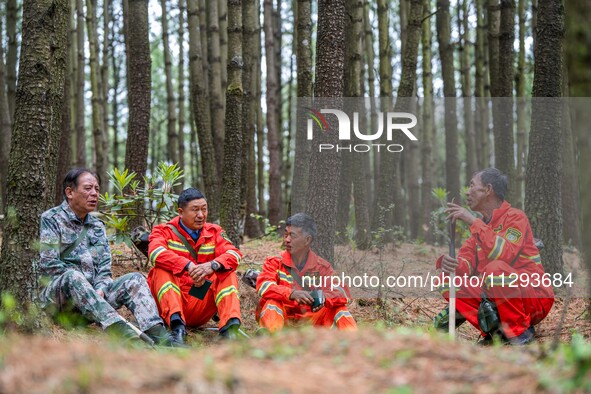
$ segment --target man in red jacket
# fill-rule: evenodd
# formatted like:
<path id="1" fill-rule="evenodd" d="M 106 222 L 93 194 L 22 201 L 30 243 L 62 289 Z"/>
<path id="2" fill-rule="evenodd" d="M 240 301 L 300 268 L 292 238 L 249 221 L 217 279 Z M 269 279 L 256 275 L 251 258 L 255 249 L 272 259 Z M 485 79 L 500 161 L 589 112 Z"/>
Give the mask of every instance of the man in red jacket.
<path id="1" fill-rule="evenodd" d="M 261 328 L 273 332 L 283 328 L 286 320 L 309 320 L 314 326 L 334 327 L 338 329 L 357 329 L 356 323 L 346 306 L 350 298 L 348 289 L 337 287 L 333 289 L 326 287 L 330 280 L 322 280 L 334 276 L 334 271 L 330 263 L 316 255 L 310 248 L 311 243 L 317 234 L 316 224 L 310 216 L 304 213 L 298 213 L 287 219 L 284 235 L 285 251 L 278 256 L 268 257 L 264 263 L 262 271 L 258 276 L 256 288 L 261 298 L 256 314 L 256 318 Z M 317 286 L 322 282 L 325 286 Z"/>
<path id="2" fill-rule="evenodd" d="M 182 342 L 186 335 L 186 326 L 198 327 L 209 321 L 217 311 L 219 318 L 219 334 L 225 337 L 234 336 L 239 328 L 241 319 L 237 279 L 235 271 L 242 258 L 240 251 L 231 243 L 220 226 L 206 222 L 208 211 L 207 202 L 203 194 L 197 189 L 190 188 L 183 191 L 178 198 L 178 216 L 169 222 L 154 227 L 149 238 L 149 258 L 154 266 L 148 274 L 148 283 L 159 310 L 160 315 L 171 328 L 174 338 Z M 198 287 L 203 286 L 206 280 L 213 282 L 202 300 L 188 294 L 192 286 Z M 187 249 L 187 241 L 192 250 Z"/>
<path id="3" fill-rule="evenodd" d="M 493 167 L 474 174 L 467 193 L 467 202 L 471 210 L 482 214 L 482 219 L 475 217 L 471 212 L 459 205 L 448 202 L 448 219 L 462 221 L 469 225 L 471 236 L 460 249 L 456 260 L 445 254 L 437 260 L 436 267 L 441 269 L 444 275 L 455 272 L 456 280 L 462 278 L 460 288 L 454 280 L 457 289 L 456 309 L 459 314 L 459 323 L 467 320 L 482 332 L 483 338 L 482 344 L 489 344 L 492 340 L 493 332 L 484 332 L 479 325 L 478 310 L 482 300 L 480 295 L 485 294 L 496 306 L 501 325 L 499 334 L 512 345 L 523 345 L 532 341 L 535 333 L 533 326 L 546 317 L 554 302 L 553 289 L 544 278 L 546 274 L 542 265 L 539 251 L 535 244 L 530 224 L 524 212 L 511 206 L 504 198 L 508 189 L 506 176 Z M 444 297 L 449 300 L 449 282 L 441 290 Z M 436 326 L 439 318 L 446 317 L 446 310 L 436 318 Z"/>

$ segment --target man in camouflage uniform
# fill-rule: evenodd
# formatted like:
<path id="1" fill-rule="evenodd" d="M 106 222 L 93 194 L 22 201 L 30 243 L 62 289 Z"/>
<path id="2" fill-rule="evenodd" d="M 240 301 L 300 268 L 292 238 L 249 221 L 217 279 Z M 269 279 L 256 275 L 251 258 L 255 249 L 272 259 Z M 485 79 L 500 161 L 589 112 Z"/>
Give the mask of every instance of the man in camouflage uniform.
<path id="1" fill-rule="evenodd" d="M 99 195 L 99 180 L 97 175 L 86 169 L 77 168 L 69 171 L 63 182 L 64 203 L 45 212 L 41 215 L 40 235 L 41 251 L 40 255 L 41 287 L 40 300 L 43 306 L 55 305 L 59 309 L 69 306 L 74 307 L 85 317 L 100 324 L 103 329 L 133 340 L 139 338 L 136 333 L 115 310 L 124 305 L 128 307 L 134 315 L 142 331 L 160 345 L 175 346 L 175 342 L 164 326 L 144 277 L 139 273 L 130 273 L 113 280 L 111 270 L 111 257 L 104 223 L 90 214 L 97 207 Z"/>

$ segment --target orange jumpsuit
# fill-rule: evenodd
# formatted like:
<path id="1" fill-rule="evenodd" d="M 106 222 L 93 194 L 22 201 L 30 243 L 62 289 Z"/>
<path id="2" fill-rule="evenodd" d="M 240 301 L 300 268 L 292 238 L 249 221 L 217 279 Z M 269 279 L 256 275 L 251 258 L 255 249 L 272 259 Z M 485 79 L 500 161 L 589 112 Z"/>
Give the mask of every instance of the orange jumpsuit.
<path id="1" fill-rule="evenodd" d="M 182 242 L 165 223 L 154 227 L 149 238 L 149 258 L 154 266 L 149 272 L 148 281 L 152 294 L 157 304 L 160 315 L 170 326 L 170 316 L 178 312 L 187 326 L 197 327 L 207 323 L 217 311 L 220 318 L 219 328 L 223 327 L 230 318 L 241 318 L 238 291 L 237 277 L 235 271 L 242 258 L 240 251 L 229 241 L 221 227 L 215 224 L 205 223 L 196 243 L 191 238 L 179 224 L 180 216 L 168 222 L 176 227 L 181 234 L 185 236 L 197 253 L 198 261 L 196 262 Z M 207 278 L 213 283 L 202 301 L 188 294 L 193 282 L 185 268 L 190 261 L 198 265 L 216 259 L 226 270 L 222 272 L 215 272 Z"/>
<path id="2" fill-rule="evenodd" d="M 268 257 L 264 263 L 263 268 L 257 279 L 257 291 L 261 297 L 256 313 L 256 317 L 260 326 L 274 332 L 283 328 L 286 320 L 309 320 L 314 326 L 333 327 L 340 329 L 357 329 L 356 323 L 346 306 L 350 297 L 348 289 L 336 288 L 330 292 L 330 279 L 326 282 L 328 286 L 321 286 L 316 288 L 323 290 L 325 299 L 324 307 L 313 313 L 310 305 L 301 305 L 289 298 L 293 290 L 311 290 L 307 287 L 301 287 L 310 283 L 309 279 L 316 278 L 315 284 L 321 283 L 320 278 L 334 276 L 334 270 L 328 262 L 311 251 L 303 268 L 300 272 L 293 262 L 289 253 L 285 251 L 278 256 Z M 293 277 L 297 275 L 304 280 L 299 281 Z"/>
<path id="3" fill-rule="evenodd" d="M 544 271 L 538 249 L 535 245 L 530 223 L 523 211 L 512 207 L 505 201 L 498 209 L 494 210 L 490 222 L 486 224 L 478 218 L 470 227 L 471 237 L 461 246 L 457 257 L 459 264 L 455 272 L 455 276 L 477 277 L 481 280 L 476 280 L 469 284 L 462 282 L 456 293 L 456 310 L 479 330 L 477 314 L 483 292 L 487 293 L 487 298 L 496 304 L 501 322 L 503 332 L 508 339 L 517 336 L 546 317 L 555 301 L 552 286 L 543 286 L 542 282 Z M 449 282 L 440 289 L 444 298 L 449 299 Z M 512 281 L 523 274 L 525 281 Z M 437 268 L 441 267 L 442 256 L 436 263 Z"/>

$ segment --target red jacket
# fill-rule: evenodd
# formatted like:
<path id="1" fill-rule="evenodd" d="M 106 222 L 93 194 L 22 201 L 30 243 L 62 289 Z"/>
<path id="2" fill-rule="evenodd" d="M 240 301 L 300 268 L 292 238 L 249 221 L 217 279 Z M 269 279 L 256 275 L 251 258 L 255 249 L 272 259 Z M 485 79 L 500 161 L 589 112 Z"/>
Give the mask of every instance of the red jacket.
<path id="1" fill-rule="evenodd" d="M 241 260 L 242 256 L 239 250 L 230 242 L 222 228 L 215 224 L 205 223 L 196 244 L 179 224 L 180 215 L 168 222 L 176 227 L 179 232 L 184 235 L 197 253 L 198 261 L 196 262 L 183 243 L 166 224 L 161 224 L 154 227 L 149 238 L 149 258 L 154 266 L 171 272 L 176 275 L 183 274 L 189 276 L 184 269 L 189 261 L 199 264 L 216 260 L 227 270 L 217 274 L 222 278 L 235 271 Z"/>
<path id="2" fill-rule="evenodd" d="M 504 261 L 520 272 L 532 274 L 537 273 L 541 276 L 545 272 L 541 262 L 539 251 L 535 245 L 530 223 L 524 212 L 511 206 L 508 202 L 504 201 L 501 206 L 493 211 L 491 221 L 487 224 L 478 218 L 470 227 L 471 237 L 464 242 L 458 253 L 459 264 L 456 270 L 457 275 L 477 276 L 483 273 L 488 262 L 496 260 Z M 442 256 L 436 263 L 437 268 L 441 267 Z"/>
<path id="3" fill-rule="evenodd" d="M 331 284 L 330 277 L 336 275 L 330 263 L 316 255 L 313 251 L 309 251 L 308 258 L 302 270 L 300 272 L 293 262 L 290 253 L 284 251 L 278 256 L 272 256 L 267 258 L 264 262 L 262 272 L 258 275 L 256 289 L 262 299 L 274 299 L 282 302 L 288 306 L 295 307 L 299 304 L 289 298 L 293 290 L 303 290 L 319 289 L 323 290 L 325 301 L 325 307 L 331 307 L 346 305 L 351 297 L 348 288 L 344 287 L 335 287 L 331 292 Z M 292 277 L 297 274 L 300 278 L 300 283 Z M 322 283 L 325 285 L 315 286 Z"/>

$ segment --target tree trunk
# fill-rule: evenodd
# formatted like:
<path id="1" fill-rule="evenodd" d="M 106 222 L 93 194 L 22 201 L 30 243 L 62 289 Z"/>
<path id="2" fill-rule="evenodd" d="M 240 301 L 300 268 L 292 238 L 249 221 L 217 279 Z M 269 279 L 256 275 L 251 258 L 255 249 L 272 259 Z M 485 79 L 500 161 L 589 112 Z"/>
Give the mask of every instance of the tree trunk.
<path id="1" fill-rule="evenodd" d="M 499 53 L 498 64 L 498 79 L 495 83 L 491 82 L 492 86 L 496 86 L 496 92 L 493 96 L 493 118 L 495 147 L 495 166 L 509 178 L 509 189 L 506 198 L 512 202 L 515 191 L 515 171 L 514 154 L 515 156 L 513 129 L 514 125 L 513 106 L 513 95 L 514 63 L 513 47 L 515 39 L 514 25 L 515 9 L 514 0 L 501 0 L 500 7 Z M 502 99 L 494 99 L 496 97 L 502 97 Z"/>
<path id="2" fill-rule="evenodd" d="M 411 0 L 408 18 L 408 24 L 406 34 L 406 41 L 403 47 L 401 81 L 398 90 L 395 112 L 407 112 L 416 113 L 416 107 L 411 99 L 414 95 L 416 85 L 418 62 L 418 51 L 421 35 L 423 12 L 423 4 L 422 0 Z M 409 200 L 410 226 L 411 238 L 416 239 L 418 232 L 420 213 L 420 199 L 418 179 L 418 162 L 414 159 L 418 158 L 418 144 L 415 142 L 410 142 L 410 154 L 407 159 L 409 179 Z M 404 218 L 407 210 L 402 198 L 395 208 L 396 217 Z"/>
<path id="3" fill-rule="evenodd" d="M 223 88 L 222 77 L 222 71 L 224 66 L 221 59 L 220 36 L 220 18 L 218 12 L 218 1 L 214 0 L 207 1 L 208 25 L 207 36 L 208 34 L 208 60 L 210 68 L 209 75 L 210 108 L 211 114 L 210 116 L 214 141 L 215 157 L 216 162 L 219 169 L 223 168 L 225 128 Z"/>
<path id="4" fill-rule="evenodd" d="M 257 47 L 258 31 L 256 21 L 260 14 L 260 10 L 257 6 L 257 0 L 243 0 L 243 41 L 244 63 L 243 82 L 244 88 L 243 127 L 244 145 L 243 154 L 242 179 L 241 183 L 246 204 L 245 227 L 245 235 L 251 238 L 260 237 L 262 233 L 258 221 L 254 216 L 258 211 L 256 191 L 256 164 L 254 144 L 254 138 L 256 131 L 256 81 Z"/>
<path id="5" fill-rule="evenodd" d="M 273 31 L 273 0 L 264 0 L 264 23 L 266 63 L 267 96 L 267 135 L 269 154 L 269 210 L 268 214 L 269 222 L 273 225 L 277 225 L 283 217 L 282 210 L 281 173 L 281 153 L 279 141 L 280 137 L 277 118 L 279 102 L 280 97 L 276 96 L 278 91 L 277 68 L 274 46 L 275 46 Z"/>
<path id="6" fill-rule="evenodd" d="M 257 163 L 257 193 L 259 197 L 258 204 L 259 202 L 259 215 L 266 216 L 265 199 L 265 194 L 264 147 L 264 119 L 261 104 L 256 107 L 257 112 L 256 117 L 257 127 L 256 138 L 257 150 L 256 148 Z M 256 81 L 256 102 L 260 104 L 262 96 L 262 40 L 262 29 L 260 25 L 260 18 L 257 18 L 256 25 L 258 31 L 257 48 Z M 261 4 L 260 0 L 257 0 L 257 9 L 261 10 Z"/>
<path id="7" fill-rule="evenodd" d="M 368 122 L 368 128 L 373 130 L 376 123 L 377 115 L 377 109 L 375 103 L 375 80 L 373 40 L 373 28 L 369 18 L 369 0 L 365 0 L 364 13 L 365 54 L 366 58 L 368 90 L 368 95 L 370 99 L 370 112 Z M 375 192 L 379 178 L 379 155 L 377 151 L 371 156 L 364 160 L 368 163 L 361 167 L 370 169 L 366 174 L 372 174 L 368 178 L 369 187 L 368 191 L 369 215 L 370 219 L 374 217 L 374 208 Z"/>
<path id="8" fill-rule="evenodd" d="M 75 136 L 76 140 L 76 165 L 79 167 L 86 167 L 86 148 L 85 125 L 85 101 L 84 97 L 86 76 L 85 75 L 85 39 L 84 28 L 85 24 L 84 7 L 84 0 L 77 0 L 76 4 L 77 20 L 76 25 L 77 35 L 77 81 L 76 91 L 77 91 L 76 105 L 75 126 L 76 132 Z"/>
<path id="9" fill-rule="evenodd" d="M 184 47 L 179 48 L 178 73 L 178 157 L 179 167 L 184 170 L 186 169 L 185 162 L 185 109 L 186 102 L 185 95 L 185 54 Z M 179 13 L 178 42 L 183 43 L 185 42 L 185 28 L 186 0 L 179 0 Z M 179 187 L 179 191 L 184 190 L 184 183 L 188 182 L 188 178 L 183 178 Z M 190 150 L 191 154 L 194 152 Z"/>
<path id="10" fill-rule="evenodd" d="M 18 54 L 17 28 L 18 15 L 17 0 L 7 0 L 6 5 L 6 31 L 8 44 L 6 58 L 6 74 L 7 96 L 10 119 L 14 121 L 14 117 L 16 98 L 17 64 L 17 52 Z"/>
<path id="11" fill-rule="evenodd" d="M 71 44 L 69 32 L 72 30 L 71 20 L 72 10 L 70 2 L 68 0 L 68 26 L 66 66 L 66 75 L 64 79 L 64 89 L 60 129 L 58 129 L 59 139 L 58 145 L 60 148 L 57 153 L 56 175 L 54 179 L 55 186 L 54 189 L 54 197 L 53 201 L 54 205 L 59 205 L 64 199 L 62 188 L 64 178 L 71 166 L 71 155 L 72 157 L 71 140 L 72 131 L 71 124 L 71 77 L 72 73 L 71 52 Z"/>
<path id="12" fill-rule="evenodd" d="M 316 54 L 317 54 L 316 71 L 317 78 L 314 93 L 315 97 L 331 98 L 337 108 L 341 108 L 344 89 L 345 45 L 345 0 L 320 0 L 318 6 L 318 28 Z M 315 176 L 310 179 L 309 190 L 315 190 L 308 197 L 308 206 L 309 214 L 316 220 L 319 232 L 313 246 L 318 254 L 329 261 L 333 262 L 335 231 L 336 205 L 340 172 L 340 158 L 337 152 L 319 152 L 314 149 L 311 155 L 310 168 L 315 168 Z M 320 143 L 338 144 L 337 133 L 322 133 L 318 139 Z M 333 120 L 329 125 L 332 129 L 337 127 Z"/>
<path id="13" fill-rule="evenodd" d="M 219 29 L 219 33 L 221 68 L 221 86 L 222 92 L 226 91 L 228 79 L 227 71 L 228 55 L 228 5 L 227 0 L 218 0 Z M 226 96 L 222 93 L 222 100 L 224 111 L 226 107 Z M 215 0 L 207 0 L 208 2 Z"/>
<path id="14" fill-rule="evenodd" d="M 177 112 L 175 104 L 176 99 L 174 93 L 172 73 L 172 67 L 169 40 L 168 20 L 166 4 L 167 0 L 161 0 L 162 15 L 161 16 L 163 44 L 164 67 L 166 83 L 167 111 L 167 158 L 172 163 L 179 163 L 178 146 L 179 147 L 177 129 Z M 178 187 L 176 192 L 179 192 Z"/>
<path id="15" fill-rule="evenodd" d="M 488 73 L 485 65 L 487 56 L 485 49 L 485 44 L 486 36 L 485 31 L 486 27 L 484 23 L 482 0 L 476 0 L 475 5 L 475 10 L 477 21 L 476 32 L 475 55 L 475 84 L 474 95 L 476 99 L 476 109 L 474 119 L 475 146 L 477 162 L 477 168 L 486 168 L 488 161 L 488 122 L 486 100 L 486 77 Z"/>
<path id="16" fill-rule="evenodd" d="M 311 0 L 300 0 L 293 2 L 296 6 L 295 21 L 297 42 L 296 47 L 297 82 L 297 98 L 312 97 L 313 85 L 312 60 L 312 32 L 311 9 Z M 309 176 L 310 166 L 309 168 L 310 144 L 307 142 L 305 133 L 301 132 L 296 132 L 295 141 L 295 152 L 291 202 L 292 213 L 305 212 L 308 195 Z M 298 104 L 296 117 L 297 125 L 297 130 L 304 130 L 306 126 L 306 118 L 301 112 L 300 106 Z"/>
<path id="17" fill-rule="evenodd" d="M 445 98 L 445 146 L 446 158 L 445 162 L 446 182 L 446 188 L 449 194 L 449 198 L 459 201 L 460 184 L 459 177 L 458 137 L 457 126 L 456 99 L 456 93 L 453 61 L 453 47 L 451 43 L 450 30 L 450 15 L 449 8 L 450 4 L 449 0 L 437 0 L 438 12 L 436 17 L 437 33 L 442 69 L 443 88 Z"/>
<path id="18" fill-rule="evenodd" d="M 96 27 L 96 0 L 86 0 L 87 15 L 86 18 L 88 34 L 90 72 L 92 96 L 92 125 L 94 145 L 95 168 L 97 173 L 101 179 L 107 179 L 107 153 L 104 149 L 105 131 L 105 126 L 103 123 L 103 108 L 102 104 L 103 100 L 102 93 L 100 86 L 101 84 L 99 71 L 98 56 L 97 32 Z"/>
<path id="19" fill-rule="evenodd" d="M 515 181 L 515 192 L 513 195 L 514 200 L 513 205 L 523 210 L 524 189 L 525 183 L 525 172 L 527 157 L 526 107 L 525 88 L 525 37 L 526 31 L 525 20 L 525 0 L 519 0 L 518 7 L 519 31 L 519 44 L 518 67 L 515 79 L 516 83 L 517 109 L 517 130 L 516 135 L 517 153 L 517 157 Z"/>
<path id="20" fill-rule="evenodd" d="M 110 85 L 109 70 L 109 48 L 110 50 L 109 35 L 110 31 L 109 24 L 111 17 L 111 4 L 112 0 L 103 0 L 103 36 L 102 59 L 100 66 L 100 79 L 101 95 L 102 99 L 100 103 L 101 107 L 103 131 L 103 150 L 105 153 L 104 161 L 106 168 L 110 168 L 109 157 L 109 104 L 108 106 L 109 100 Z M 113 128 L 113 135 L 117 134 L 117 130 Z M 105 191 L 107 187 L 105 183 L 104 187 Z"/>
<path id="21" fill-rule="evenodd" d="M 233 160 L 225 160 L 224 163 L 220 213 L 221 225 L 225 230 L 233 244 L 237 247 L 241 244 L 242 235 L 241 228 L 241 188 L 240 184 L 242 163 L 241 154 L 243 147 L 242 122 L 243 118 L 243 91 L 242 76 L 244 63 L 242 45 L 242 0 L 228 0 L 228 56 L 231 60 L 228 64 L 228 85 L 226 93 L 226 102 L 228 106 L 226 113 L 226 129 L 224 155 Z"/>
<path id="22" fill-rule="evenodd" d="M 470 40 L 468 7 L 467 0 L 463 0 L 460 8 L 458 5 L 458 28 L 460 32 L 461 30 L 459 52 L 460 56 L 463 104 L 464 124 L 464 135 L 466 154 L 466 159 L 465 176 L 467 184 L 477 169 L 477 155 L 474 128 L 473 113 L 474 115 L 473 101 L 471 97 L 472 92 L 470 54 Z"/>
<path id="23" fill-rule="evenodd" d="M 13 135 L 8 174 L 8 218 L 5 222 L 1 255 L 0 274 L 0 292 L 10 292 L 21 305 L 30 302 L 35 294 L 37 279 L 33 262 L 39 251 L 33 246 L 38 238 L 38 230 L 40 214 L 53 204 L 54 197 L 58 144 L 62 119 L 62 110 L 68 53 L 67 40 L 70 15 L 68 0 L 38 0 L 24 2 L 23 7 L 22 43 L 19 70 L 19 77 Z"/>
<path id="24" fill-rule="evenodd" d="M 188 12 L 189 48 L 192 114 L 197 129 L 200 155 L 201 159 L 203 182 L 203 190 L 208 200 L 208 204 L 209 214 L 208 218 L 212 223 L 219 219 L 218 174 L 213 140 L 211 130 L 208 92 L 204 84 L 203 77 L 202 54 L 198 15 L 197 0 L 187 0 Z"/>
<path id="25" fill-rule="evenodd" d="M 344 97 L 361 97 L 362 44 L 363 26 L 363 2 L 359 0 L 346 0 L 346 14 L 347 14 L 345 30 L 345 43 L 346 59 L 345 66 Z M 355 156 L 362 155 L 366 153 L 358 153 L 345 150 L 341 152 L 341 170 L 337 200 L 336 235 L 336 242 L 340 244 L 346 244 L 349 240 L 347 232 L 347 226 L 349 223 L 351 203 L 351 197 L 353 189 L 353 176 Z M 346 103 L 346 112 L 349 113 L 355 109 L 354 107 L 348 108 L 350 104 Z M 354 138 L 351 143 L 351 145 L 356 142 Z"/>
<path id="26" fill-rule="evenodd" d="M 128 17 L 126 33 L 128 90 L 128 100 L 129 116 L 126 146 L 125 167 L 137 173 L 140 180 L 146 174 L 150 127 L 151 89 L 151 63 L 149 41 L 148 1 L 144 0 L 128 0 Z M 132 224 L 141 224 L 138 220 Z"/>
<path id="27" fill-rule="evenodd" d="M 121 73 L 120 75 L 121 65 L 121 61 L 118 56 L 115 55 L 115 21 L 113 21 L 113 29 L 111 29 L 110 51 L 112 72 L 113 72 L 113 98 L 111 102 L 112 108 L 112 123 L 113 135 L 112 142 L 113 164 L 113 168 L 120 168 L 119 147 L 119 139 L 118 135 L 119 125 L 119 104 L 118 99 L 120 91 Z M 110 2 L 111 8 L 113 3 Z M 112 8 L 110 12 L 112 15 Z"/>
<path id="28" fill-rule="evenodd" d="M 376 231 L 379 229 L 391 229 L 393 225 L 393 220 L 394 213 L 392 207 L 398 207 L 400 199 L 400 183 L 398 175 L 398 158 L 394 155 L 382 152 L 379 156 L 379 167 L 384 170 L 379 172 L 379 176 L 376 177 L 376 200 L 372 223 L 372 230 Z M 378 0 L 379 55 L 379 61 L 381 110 L 383 113 L 391 111 L 392 87 L 392 67 L 391 63 L 392 51 L 389 39 L 389 31 L 388 6 L 386 0 Z M 387 233 L 387 239 L 391 238 L 389 233 Z"/>
<path id="29" fill-rule="evenodd" d="M 6 91 L 6 70 L 4 62 L 4 55 L 2 27 L 2 22 L 0 18 L 0 213 L 4 213 L 4 209 L 7 201 L 7 187 L 8 163 L 10 151 L 11 137 L 12 131 L 10 113 Z"/>
<path id="30" fill-rule="evenodd" d="M 423 0 L 423 7 L 422 52 L 422 71 L 423 69 L 422 81 L 423 89 L 422 122 L 423 137 L 421 138 L 422 184 L 421 192 L 422 196 L 422 215 L 421 226 L 423 237 L 427 243 L 434 243 L 434 229 L 430 227 L 431 217 L 431 213 L 435 208 L 436 203 L 432 196 L 432 192 L 434 185 L 434 175 L 435 167 L 433 161 L 433 146 L 437 146 L 435 139 L 434 114 L 433 91 L 432 58 L 432 50 L 431 45 L 432 41 L 431 24 L 431 0 Z"/>
<path id="31" fill-rule="evenodd" d="M 543 240 L 545 247 L 541 252 L 542 261 L 548 273 L 563 273 L 562 244 L 561 183 L 561 155 L 562 141 L 561 128 L 563 124 L 563 111 L 562 102 L 559 98 L 562 94 L 563 51 L 562 46 L 564 31 L 564 7 L 563 0 L 547 0 L 540 3 L 538 17 L 538 33 L 535 51 L 532 120 L 530 136 L 530 149 L 526 173 L 526 192 L 525 207 L 535 236 Z"/>

